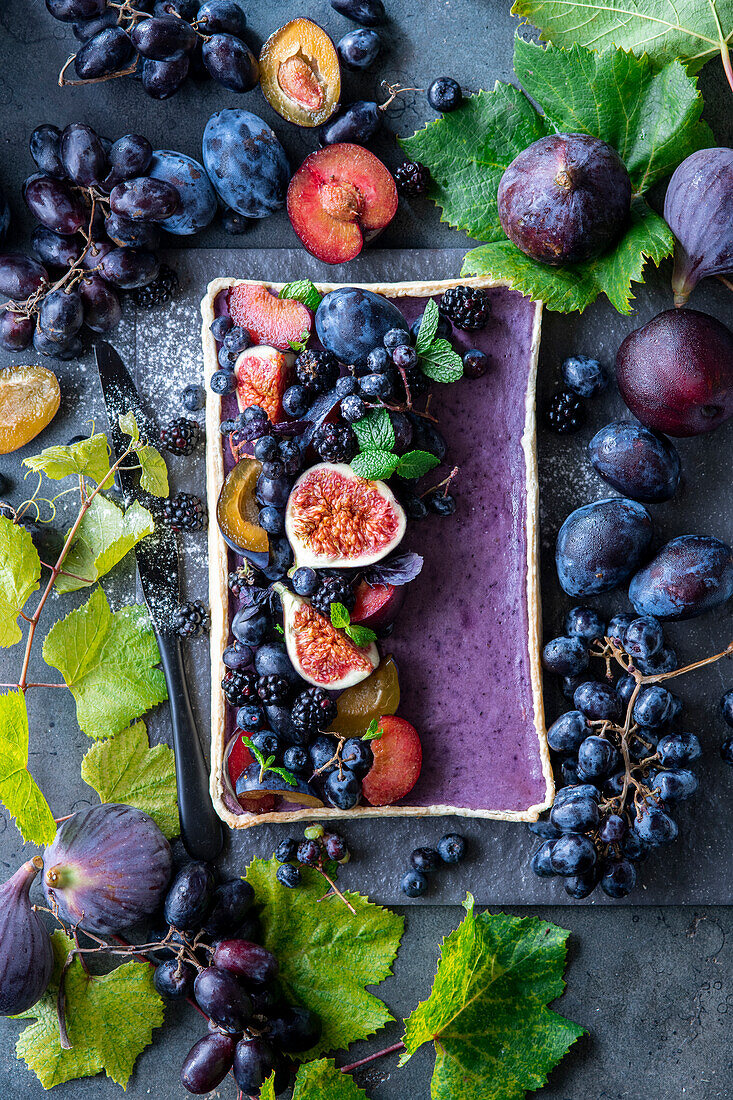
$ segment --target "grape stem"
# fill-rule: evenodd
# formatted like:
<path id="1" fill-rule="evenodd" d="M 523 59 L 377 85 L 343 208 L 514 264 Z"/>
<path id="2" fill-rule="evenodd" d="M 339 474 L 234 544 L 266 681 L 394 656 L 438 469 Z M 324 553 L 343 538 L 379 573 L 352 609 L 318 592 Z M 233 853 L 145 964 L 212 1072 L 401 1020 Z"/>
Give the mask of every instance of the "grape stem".
<path id="1" fill-rule="evenodd" d="M 398 1041 L 397 1043 L 371 1054 L 361 1059 L 340 1068 L 340 1073 L 349 1073 L 360 1067 L 384 1056 L 398 1051 L 406 1049 L 403 1041 Z"/>
<path id="2" fill-rule="evenodd" d="M 65 73 L 69 66 L 77 58 L 76 52 L 68 58 L 60 70 L 58 78 L 58 87 L 72 87 L 89 85 L 104 82 L 133 74 L 136 70 L 137 66 L 137 57 L 133 64 L 127 68 L 104 76 L 79 80 L 66 80 Z"/>

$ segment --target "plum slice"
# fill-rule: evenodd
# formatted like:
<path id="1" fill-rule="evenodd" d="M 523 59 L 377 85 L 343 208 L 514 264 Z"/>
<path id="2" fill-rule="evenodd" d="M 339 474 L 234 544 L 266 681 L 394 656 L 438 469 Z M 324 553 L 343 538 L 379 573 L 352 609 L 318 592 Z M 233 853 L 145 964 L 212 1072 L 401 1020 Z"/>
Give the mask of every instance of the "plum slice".
<path id="1" fill-rule="evenodd" d="M 323 807 L 323 802 L 302 778 L 297 781 L 294 787 L 277 774 L 263 769 L 259 763 L 255 762 L 247 767 L 236 781 L 236 793 L 241 803 L 244 799 L 249 806 L 253 806 L 259 801 L 269 804 L 272 796 L 281 797 L 290 802 L 309 807 Z M 251 808 L 249 812 L 257 812 Z"/>
<path id="2" fill-rule="evenodd" d="M 8 454 L 20 448 L 34 438 L 50 423 L 60 406 L 60 390 L 58 381 L 52 370 L 36 365 L 19 365 L 0 370 L 0 454 Z"/>
<path id="3" fill-rule="evenodd" d="M 251 406 L 259 406 L 264 409 L 272 423 L 277 423 L 284 417 L 282 398 L 288 383 L 289 375 L 295 357 L 290 353 L 286 354 L 268 346 L 262 345 L 246 350 L 238 357 L 235 368 L 237 400 L 241 411 Z"/>
<path id="4" fill-rule="evenodd" d="M 260 82 L 263 94 L 276 112 L 289 122 L 306 127 L 314 127 L 322 124 L 332 115 L 339 101 L 341 86 L 340 68 L 337 52 L 330 38 L 317 24 L 306 18 L 295 18 L 273 33 L 264 44 L 259 58 Z"/>
<path id="5" fill-rule="evenodd" d="M 280 299 L 261 283 L 238 283 L 232 289 L 229 296 L 229 311 L 234 324 L 246 329 L 253 343 L 270 346 L 282 351 L 288 351 L 291 345 L 310 335 L 312 320 L 311 312 L 303 304 L 292 299 Z"/>
<path id="6" fill-rule="evenodd" d="M 256 487 L 262 464 L 254 459 L 243 456 L 230 472 L 223 483 L 218 499 L 216 512 L 218 525 L 225 542 L 235 551 L 242 554 L 256 566 L 262 568 L 269 561 L 269 539 L 267 533 L 259 526 L 258 519 L 260 507 L 255 498 Z"/>
<path id="7" fill-rule="evenodd" d="M 373 764 L 363 781 L 363 795 L 372 806 L 389 805 L 404 797 L 414 786 L 420 774 L 422 762 L 422 747 L 418 733 L 409 722 L 394 715 L 382 715 L 378 721 L 383 736 L 370 742 L 374 758 Z"/>
<path id="8" fill-rule="evenodd" d="M 400 688 L 397 669 L 393 657 L 387 656 L 380 662 L 379 666 L 366 680 L 342 692 L 337 701 L 337 716 L 327 731 L 351 737 L 363 734 L 372 720 L 384 715 L 396 713 L 400 702 Z"/>
<path id="9" fill-rule="evenodd" d="M 403 603 L 405 592 L 405 585 L 396 586 L 391 584 L 371 584 L 363 579 L 356 588 L 356 601 L 354 609 L 351 614 L 351 622 L 363 625 L 375 630 L 389 626 L 396 618 Z"/>
<path id="10" fill-rule="evenodd" d="M 390 223 L 397 210 L 398 198 L 394 179 L 382 162 L 369 151 L 355 144 L 341 143 L 328 146 L 309 155 L 294 175 L 288 188 L 287 203 L 288 216 L 305 249 L 324 262 L 334 264 L 354 259 L 366 244 Z"/>

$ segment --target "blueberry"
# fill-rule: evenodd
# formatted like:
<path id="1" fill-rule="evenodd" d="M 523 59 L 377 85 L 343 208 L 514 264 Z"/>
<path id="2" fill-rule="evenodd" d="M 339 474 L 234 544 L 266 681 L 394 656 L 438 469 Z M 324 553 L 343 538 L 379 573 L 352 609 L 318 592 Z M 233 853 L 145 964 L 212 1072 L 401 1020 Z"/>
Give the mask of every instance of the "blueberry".
<path id="1" fill-rule="evenodd" d="M 401 328 L 389 329 L 384 336 L 383 341 L 384 347 L 392 351 L 399 346 L 404 346 L 409 345 L 410 339 L 410 334 Z"/>
<path id="2" fill-rule="evenodd" d="M 310 776 L 312 773 L 312 765 L 307 750 L 301 746 L 291 746 L 284 752 L 283 759 L 283 766 L 296 775 L 305 776 Z"/>
<path id="3" fill-rule="evenodd" d="M 410 861 L 412 868 L 426 875 L 437 868 L 440 862 L 440 857 L 436 849 L 425 847 L 421 847 L 414 850 L 410 856 Z"/>
<path id="4" fill-rule="evenodd" d="M 276 847 L 274 854 L 274 858 L 280 863 L 286 863 L 295 859 L 299 841 L 295 838 L 291 837 L 287 837 Z"/>
<path id="5" fill-rule="evenodd" d="M 337 808 L 347 810 L 357 805 L 361 796 L 361 785 L 357 776 L 354 772 L 346 769 L 340 774 L 338 769 L 334 769 L 328 775 L 324 784 L 324 794 L 329 803 Z"/>
<path id="6" fill-rule="evenodd" d="M 386 347 L 383 346 L 372 349 L 366 357 L 366 368 L 369 373 L 381 373 L 388 369 L 392 364 L 392 357 Z"/>
<path id="7" fill-rule="evenodd" d="M 303 467 L 303 456 L 300 448 L 297 442 L 293 439 L 285 439 L 279 443 L 279 456 L 280 460 L 283 464 L 286 474 L 291 475 L 299 473 Z"/>
<path id="8" fill-rule="evenodd" d="M 395 366 L 404 369 L 409 369 L 417 365 L 418 359 L 417 351 L 412 347 L 408 345 L 401 345 L 392 350 L 392 359 Z"/>
<path id="9" fill-rule="evenodd" d="M 278 457 L 270 461 L 263 463 L 262 470 L 262 475 L 266 478 L 273 481 L 278 481 L 283 479 L 285 475 L 285 470 L 283 464 Z"/>
<path id="10" fill-rule="evenodd" d="M 222 211 L 221 218 L 222 228 L 231 235 L 241 235 L 247 232 L 252 223 L 251 219 L 247 218 L 235 211 L 228 208 Z"/>
<path id="11" fill-rule="evenodd" d="M 464 858 L 466 846 L 465 839 L 459 834 L 445 834 L 439 841 L 437 845 L 437 850 L 440 857 L 444 863 L 451 864 L 457 864 Z"/>
<path id="12" fill-rule="evenodd" d="M 282 401 L 284 411 L 290 417 L 297 419 L 302 417 L 306 414 L 311 402 L 311 398 L 306 387 L 299 384 L 294 384 L 285 390 Z"/>
<path id="13" fill-rule="evenodd" d="M 721 714 L 725 722 L 729 727 L 733 728 L 733 689 L 729 689 L 721 698 L 720 705 Z"/>
<path id="14" fill-rule="evenodd" d="M 238 353 L 234 352 L 226 347 L 222 345 L 217 354 L 217 359 L 220 367 L 233 372 L 235 366 Z"/>
<path id="15" fill-rule="evenodd" d="M 463 97 L 460 85 L 452 78 L 443 76 L 435 80 L 428 89 L 427 96 L 431 107 L 438 112 L 451 112 L 461 105 Z"/>
<path id="16" fill-rule="evenodd" d="M 588 666 L 589 658 L 587 644 L 579 637 L 564 636 L 553 639 L 545 645 L 542 655 L 542 660 L 545 668 L 549 671 L 561 676 L 573 676 L 578 675 Z"/>
<path id="17" fill-rule="evenodd" d="M 314 569 L 307 566 L 296 569 L 291 579 L 293 588 L 296 593 L 302 596 L 309 596 L 313 595 L 319 586 L 319 579 L 318 575 Z"/>
<path id="18" fill-rule="evenodd" d="M 205 405 L 205 393 L 202 386 L 196 384 L 192 384 L 185 387 L 182 393 L 182 405 L 186 411 L 193 412 L 201 410 Z"/>
<path id="19" fill-rule="evenodd" d="M 248 349 L 251 345 L 251 339 L 247 330 L 240 326 L 233 326 L 225 335 L 223 341 L 223 346 L 229 351 L 238 355 L 243 351 Z"/>
<path id="20" fill-rule="evenodd" d="M 269 534 L 281 534 L 284 530 L 284 515 L 282 511 L 270 505 L 262 508 L 259 513 L 258 520 L 258 524 L 263 530 Z"/>
<path id="21" fill-rule="evenodd" d="M 413 869 L 407 872 L 403 877 L 400 884 L 402 892 L 409 898 L 416 898 L 422 896 L 426 891 L 428 887 L 428 880 L 426 876 L 419 871 Z"/>
<path id="22" fill-rule="evenodd" d="M 359 381 L 359 385 L 363 394 L 369 397 L 376 397 L 387 398 L 392 395 L 393 389 L 391 378 L 386 373 L 371 373 L 363 376 Z"/>
<path id="23" fill-rule="evenodd" d="M 582 397 L 593 397 L 599 394 L 607 387 L 609 380 L 608 375 L 604 367 L 596 360 L 582 355 L 568 357 L 562 364 L 561 369 L 563 380 L 568 388 Z"/>
<path id="24" fill-rule="evenodd" d="M 222 396 L 229 394 L 234 391 L 236 384 L 236 380 L 233 373 L 228 370 L 217 370 L 212 375 L 210 381 L 210 387 L 213 393 Z"/>
<path id="25" fill-rule="evenodd" d="M 362 398 L 355 394 L 351 394 L 344 398 L 341 404 L 340 409 L 342 417 L 349 423 L 354 423 L 364 417 L 367 413 L 367 408 Z"/>
<path id="26" fill-rule="evenodd" d="M 477 379 L 485 375 L 490 365 L 489 357 L 484 352 L 479 349 L 472 348 L 467 350 L 463 355 L 462 359 L 463 363 L 464 376 L 470 379 Z"/>
<path id="27" fill-rule="evenodd" d="M 452 325 L 448 317 L 441 313 L 439 317 L 438 325 L 434 336 L 444 339 L 450 339 L 452 332 Z M 423 318 L 421 314 L 412 324 L 410 330 L 413 340 L 417 338 Z"/>
<path id="28" fill-rule="evenodd" d="M 279 866 L 276 873 L 276 878 L 281 884 L 290 888 L 297 888 L 301 883 L 301 872 L 298 868 L 288 863 L 284 863 Z"/>
<path id="29" fill-rule="evenodd" d="M 273 755 L 277 757 L 280 753 L 281 746 L 280 741 L 276 734 L 269 731 L 258 731 L 252 735 L 251 740 L 253 745 L 265 756 Z"/>
<path id="30" fill-rule="evenodd" d="M 257 440 L 254 446 L 254 457 L 261 462 L 266 462 L 275 459 L 279 457 L 279 451 L 277 442 L 273 436 L 263 436 Z"/>
<path id="31" fill-rule="evenodd" d="M 262 710 L 258 705 L 248 704 L 238 708 L 236 715 L 236 722 L 238 727 L 243 730 L 250 732 L 259 730 L 264 723 L 264 716 Z"/>
<path id="32" fill-rule="evenodd" d="M 567 615 L 565 621 L 565 630 L 568 635 L 580 637 L 589 642 L 598 639 L 602 639 L 605 635 L 605 623 L 593 608 L 585 606 L 573 607 Z"/>
<path id="33" fill-rule="evenodd" d="M 427 494 L 425 501 L 428 508 L 436 514 L 440 516 L 450 516 L 456 511 L 456 501 L 452 494 L 448 493 L 441 489 L 436 489 Z"/>
<path id="34" fill-rule="evenodd" d="M 233 326 L 233 322 L 230 316 L 226 315 L 222 315 L 214 319 L 210 326 L 210 330 L 216 341 L 221 342 Z"/>
<path id="35" fill-rule="evenodd" d="M 339 378 L 336 383 L 335 388 L 336 392 L 341 398 L 356 393 L 357 387 L 357 383 L 355 378 L 350 373 Z"/>

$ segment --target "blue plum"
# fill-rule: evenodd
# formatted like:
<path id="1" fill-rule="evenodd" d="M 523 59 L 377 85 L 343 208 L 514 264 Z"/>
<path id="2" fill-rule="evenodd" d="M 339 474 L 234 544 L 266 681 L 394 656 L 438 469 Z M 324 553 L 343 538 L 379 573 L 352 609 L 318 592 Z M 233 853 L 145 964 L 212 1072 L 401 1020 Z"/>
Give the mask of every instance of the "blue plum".
<path id="1" fill-rule="evenodd" d="M 680 620 L 695 617 L 726 602 L 733 593 L 733 548 L 714 537 L 685 535 L 673 539 L 662 547 L 655 558 L 633 576 L 629 589 L 629 597 L 637 612 L 665 620 Z"/>
<path id="2" fill-rule="evenodd" d="M 203 137 L 203 161 L 210 180 L 223 203 L 243 216 L 250 218 L 264 218 L 284 207 L 290 169 L 285 152 L 277 137 L 267 124 L 255 114 L 241 109 L 225 109 L 215 114 L 208 120 Z"/>
<path id="3" fill-rule="evenodd" d="M 635 500 L 654 503 L 669 500 L 675 493 L 680 481 L 680 459 L 677 450 L 667 438 L 631 421 L 614 421 L 599 430 L 589 443 L 589 454 L 592 465 L 601 478 L 614 488 Z"/>
<path id="4" fill-rule="evenodd" d="M 163 222 L 161 227 L 173 235 L 191 235 L 204 229 L 215 217 L 217 210 L 217 202 L 215 193 L 202 165 L 194 159 L 176 151 L 159 149 L 154 151 L 149 170 L 149 176 L 172 184 L 179 192 L 181 199 L 181 207 L 178 213 Z"/>
<path id="5" fill-rule="evenodd" d="M 386 333 L 393 329 L 401 329 L 408 333 L 408 326 L 403 316 L 395 305 L 386 299 L 369 291 L 353 287 L 345 287 L 326 293 L 316 312 L 315 321 L 318 338 L 324 347 L 334 353 L 342 363 L 354 364 L 364 359 L 372 349 L 382 344 Z"/>
<path id="6" fill-rule="evenodd" d="M 607 498 L 578 508 L 567 517 L 558 534 L 556 549 L 556 565 L 560 584 L 566 593 L 575 597 L 586 597 L 610 591 L 622 584 L 641 564 L 649 549 L 653 532 L 652 518 L 641 504 L 626 498 Z"/>

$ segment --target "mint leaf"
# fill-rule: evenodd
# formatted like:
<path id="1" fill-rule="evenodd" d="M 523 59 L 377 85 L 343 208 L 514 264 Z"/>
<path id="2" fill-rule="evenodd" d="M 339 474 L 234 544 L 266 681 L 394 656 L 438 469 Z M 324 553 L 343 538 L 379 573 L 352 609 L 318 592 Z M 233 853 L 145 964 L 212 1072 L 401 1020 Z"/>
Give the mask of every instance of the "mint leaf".
<path id="1" fill-rule="evenodd" d="M 616 149 L 627 167 L 635 193 L 643 193 L 660 179 L 670 174 L 679 163 L 695 150 L 715 144 L 714 136 L 706 123 L 700 121 L 704 101 L 696 85 L 678 61 L 672 61 L 657 73 L 648 55 L 638 58 L 621 50 L 608 49 L 601 53 L 575 46 L 568 50 L 549 46 L 544 48 L 533 42 L 517 37 L 515 43 L 514 66 L 517 77 L 528 95 L 541 104 L 546 117 L 558 131 L 591 134 L 601 137 Z"/>
<path id="2" fill-rule="evenodd" d="M 510 14 L 525 17 L 541 30 L 541 39 L 562 46 L 571 46 L 576 43 L 599 50 L 611 45 L 640 54 L 647 53 L 658 67 L 679 57 L 687 62 L 690 70 L 694 72 L 720 51 L 720 37 L 730 40 L 733 30 L 733 5 L 730 0 L 679 3 L 674 0 L 630 0 L 611 4 L 606 0 L 515 0 Z M 721 37 L 716 21 L 716 13 L 723 27 Z"/>
<path id="3" fill-rule="evenodd" d="M 390 451 L 395 447 L 395 435 L 393 425 L 386 409 L 378 409 L 371 412 L 361 419 L 355 422 L 352 426 L 356 434 L 361 451 L 377 450 Z"/>
<path id="4" fill-rule="evenodd" d="M 423 374 L 435 381 L 446 383 L 455 382 L 463 376 L 463 365 L 461 357 L 457 354 L 447 340 L 439 338 L 433 341 L 427 350 L 420 355 L 419 364 Z"/>
<path id="5" fill-rule="evenodd" d="M 159 651 L 146 609 L 137 605 L 127 606 L 112 614 L 104 591 L 97 586 L 86 604 L 56 623 L 47 634 L 43 647 L 43 660 L 59 670 L 76 700 L 78 725 L 89 736 L 95 738 L 108 737 L 125 728 L 149 709 L 167 698 L 164 675 L 158 667 Z"/>
<path id="6" fill-rule="evenodd" d="M 267 761 L 263 754 L 254 744 L 249 736 L 242 738 L 242 742 L 250 751 L 261 768 L 263 769 L 267 767 Z"/>
<path id="7" fill-rule="evenodd" d="M 278 297 L 282 299 L 291 299 L 300 302 L 312 311 L 316 311 L 323 297 L 312 282 L 312 281 L 305 279 L 286 284 L 280 291 Z"/>
<path id="8" fill-rule="evenodd" d="M 350 620 L 350 615 L 346 607 L 339 602 L 331 602 L 330 607 L 330 615 L 332 625 L 337 628 L 344 628 L 349 626 Z"/>
<path id="9" fill-rule="evenodd" d="M 365 732 L 361 735 L 361 739 L 367 741 L 379 739 L 383 736 L 383 729 L 379 727 L 379 723 L 377 719 L 372 719 L 369 724 Z"/>
<path id="10" fill-rule="evenodd" d="M 91 502 L 63 562 L 64 573 L 58 576 L 55 587 L 60 592 L 72 592 L 94 583 L 98 578 L 105 575 L 143 538 L 154 530 L 152 514 L 135 501 L 124 513 L 116 504 L 98 494 Z"/>
<path id="11" fill-rule="evenodd" d="M 289 348 L 296 353 L 299 353 L 306 348 L 309 337 L 309 331 L 303 331 L 298 339 L 293 341 L 288 341 Z"/>
<path id="12" fill-rule="evenodd" d="M 322 1059 L 301 1065 L 298 1070 L 292 1100 L 368 1100 L 366 1094 L 356 1083 L 350 1074 L 341 1072 L 332 1060 Z"/>
<path id="13" fill-rule="evenodd" d="M 421 450 L 408 451 L 400 457 L 395 471 L 401 476 L 408 479 L 419 478 L 439 464 L 439 459 L 431 453 Z"/>
<path id="14" fill-rule="evenodd" d="M 308 1007 L 320 1017 L 323 1028 L 321 1039 L 311 1051 L 295 1057 L 299 1060 L 306 1060 L 326 1051 L 341 1049 L 360 1039 L 366 1038 L 393 1018 L 386 1005 L 364 987 L 379 984 L 390 974 L 403 930 L 403 919 L 357 894 L 346 891 L 346 896 L 356 910 L 355 916 L 337 899 L 322 900 L 324 881 L 318 872 L 305 866 L 301 868 L 302 884 L 298 890 L 286 890 L 276 881 L 277 861 L 256 859 L 247 867 L 246 878 L 254 888 L 260 911 L 264 945 L 277 956 L 279 963 L 279 983 L 286 999 Z"/>
<path id="15" fill-rule="evenodd" d="M 367 450 L 355 456 L 351 463 L 352 468 L 357 475 L 370 480 L 376 480 L 388 478 L 394 473 L 398 463 L 398 457 L 390 451 L 382 450 Z"/>
<path id="16" fill-rule="evenodd" d="M 140 489 L 156 497 L 163 498 L 169 496 L 169 486 L 166 463 L 163 457 L 153 446 L 143 445 L 136 450 L 136 455 L 141 467 L 140 483 Z"/>
<path id="17" fill-rule="evenodd" d="M 29 726 L 25 699 L 22 692 L 15 691 L 0 695 L 0 799 L 14 820 L 24 840 L 40 846 L 51 843 L 56 833 L 56 825 L 47 801 L 28 770 Z"/>
<path id="18" fill-rule="evenodd" d="M 38 589 L 41 571 L 40 560 L 29 533 L 22 525 L 13 523 L 9 517 L 0 515 L 0 647 L 8 647 L 21 640 L 22 635 L 17 619 L 29 597 Z"/>
<path id="19" fill-rule="evenodd" d="M 145 723 L 141 721 L 110 738 L 93 745 L 83 757 L 81 768 L 81 778 L 97 792 L 102 803 L 116 802 L 136 807 L 151 816 L 165 836 L 170 839 L 180 833 L 177 799 L 175 762 L 172 750 L 164 743 L 150 748 Z"/>
<path id="20" fill-rule="evenodd" d="M 267 770 L 279 776 L 292 787 L 297 787 L 298 781 L 292 773 L 283 767 L 277 766 L 273 767 L 268 765 Z"/>
<path id="21" fill-rule="evenodd" d="M 431 297 L 427 301 L 416 340 L 415 347 L 416 351 L 420 354 L 428 349 L 436 334 L 439 322 L 439 310 L 437 304 Z"/>
<path id="22" fill-rule="evenodd" d="M 101 432 L 74 444 L 47 448 L 38 455 L 24 459 L 24 465 L 35 472 L 43 472 L 51 480 L 59 480 L 72 475 L 82 475 L 93 480 L 98 484 L 104 480 L 110 469 L 109 456 L 109 449 L 106 436 Z M 106 487 L 112 487 L 110 479 Z"/>
<path id="23" fill-rule="evenodd" d="M 374 631 L 367 627 L 362 626 L 358 624 L 350 624 L 345 627 L 345 631 L 347 635 L 357 646 L 366 647 L 375 641 L 377 636 Z"/>
<path id="24" fill-rule="evenodd" d="M 16 1018 L 36 1020 L 21 1033 L 16 1044 L 16 1053 L 36 1075 L 45 1089 L 78 1078 L 96 1076 L 102 1069 L 110 1078 L 125 1089 L 137 1057 L 151 1041 L 153 1030 L 163 1024 L 163 1002 L 153 986 L 153 968 L 145 962 L 128 961 L 105 975 L 88 976 L 76 957 L 65 974 L 66 1021 L 71 1047 L 65 1050 L 60 1044 L 56 1003 L 61 969 L 74 943 L 61 932 L 54 932 L 52 940 L 56 964 L 49 989 L 38 1003 Z"/>
<path id="25" fill-rule="evenodd" d="M 486 912 L 475 916 L 473 899 L 469 893 L 465 902 L 466 916 L 462 924 L 443 942 L 437 973 L 430 996 L 416 1008 L 406 1022 L 404 1041 L 406 1049 L 399 1062 L 403 1066 L 424 1043 L 434 1042 L 436 1057 L 430 1092 L 433 1100 L 522 1100 L 527 1090 L 537 1090 L 545 1084 L 547 1075 L 583 1032 L 582 1028 L 545 1007 L 563 992 L 567 931 L 534 917 L 522 918 Z"/>

